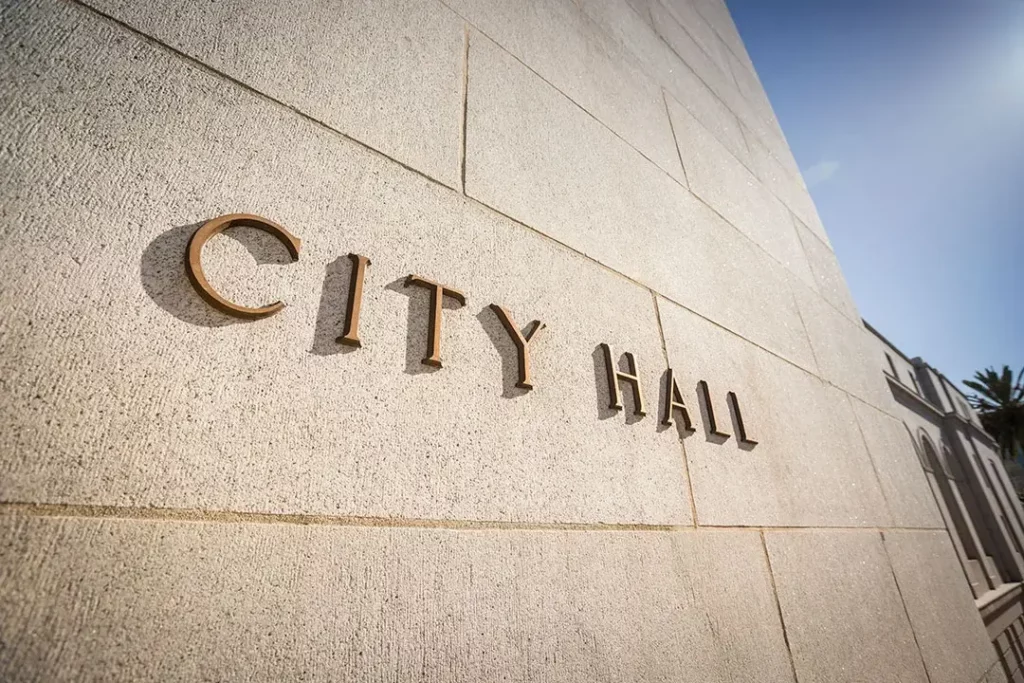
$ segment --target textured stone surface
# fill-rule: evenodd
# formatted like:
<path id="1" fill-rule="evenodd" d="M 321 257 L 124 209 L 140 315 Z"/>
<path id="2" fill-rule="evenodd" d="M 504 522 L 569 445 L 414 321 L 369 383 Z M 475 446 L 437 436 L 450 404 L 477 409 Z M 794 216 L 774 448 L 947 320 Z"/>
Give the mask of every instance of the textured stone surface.
<path id="1" fill-rule="evenodd" d="M 147 3 L 128 0 L 86 0 L 91 5 L 222 72 L 321 121 L 455 188 L 459 181 L 459 121 L 462 104 L 464 37 L 463 21 L 435 0 L 368 0 L 331 4 L 313 0 L 262 2 L 258 0 L 229 0 L 225 2 L 196 2 L 192 0 L 155 0 Z"/>
<path id="2" fill-rule="evenodd" d="M 745 126 L 743 131 L 752 159 L 752 168 L 758 176 L 769 181 L 778 180 L 778 184 L 771 186 L 774 192 L 796 212 L 820 239 L 828 243 L 828 236 L 818 217 L 815 207 L 799 168 L 780 132 L 772 133 L 762 130 L 758 133 Z"/>
<path id="3" fill-rule="evenodd" d="M 713 91 L 705 85 L 654 30 L 646 19 L 620 0 L 589 0 L 583 4 L 583 10 L 606 32 L 621 43 L 664 88 L 681 103 L 739 159 L 746 159 L 748 155 L 747 147 L 737 118 Z"/>
<path id="4" fill-rule="evenodd" d="M 969 587 L 957 561 L 947 531 L 930 532 L 885 531 L 885 544 L 899 588 L 918 642 L 931 683 L 956 683 L 960 681 L 976 681 L 985 674 L 996 660 L 996 655 L 974 603 Z"/>
<path id="5" fill-rule="evenodd" d="M 511 53 L 655 163 L 681 181 L 683 177 L 661 91 L 658 85 L 620 44 L 602 31 L 570 0 L 534 0 L 526 4 L 516 0 L 448 0 L 447 4 L 467 19 L 470 23 Z M 472 65 L 473 74 L 481 70 Z"/>
<path id="6" fill-rule="evenodd" d="M 796 231 L 785 205 L 779 200 L 703 126 L 672 98 L 668 98 L 669 108 L 690 190 L 796 275 L 808 283 L 813 282 L 813 276 L 801 247 Z"/>
<path id="7" fill-rule="evenodd" d="M 813 363 L 797 310 L 783 283 L 786 273 L 738 232 L 674 182 L 486 38 L 474 35 L 471 41 L 469 120 L 467 144 L 467 193 L 603 263 L 654 288 L 806 367 Z"/>
<path id="8" fill-rule="evenodd" d="M 751 168 L 758 177 L 768 184 L 769 188 L 795 211 L 823 240 L 827 241 L 827 235 L 821 223 L 796 161 L 791 153 L 781 130 L 773 123 L 767 123 L 758 119 L 751 104 L 747 106 L 745 102 L 736 109 L 743 124 L 743 132 L 751 157 Z"/>
<path id="9" fill-rule="evenodd" d="M 919 652 L 878 532 L 861 531 L 817 531 L 779 532 L 766 531 L 765 538 L 789 644 L 799 683 L 861 683 L 928 683 Z"/>
<path id="10" fill-rule="evenodd" d="M 798 178 L 799 172 L 776 124 L 767 125 L 740 92 L 731 73 L 729 50 L 709 48 L 722 59 L 712 58 L 706 45 L 722 45 L 717 31 L 709 32 L 702 7 L 685 2 L 650 0 L 650 13 L 647 6 L 631 8 L 619 0 L 586 0 L 582 9 L 630 51 L 653 77 L 730 151 L 745 164 L 751 164 L 748 142 L 756 141 L 760 152 L 769 155 L 764 139 L 773 151 L 772 163 L 790 169 L 790 176 Z M 738 120 L 759 133 L 748 132 L 746 141 L 737 128 Z M 723 6 L 726 21 L 731 27 L 731 20 Z"/>
<path id="11" fill-rule="evenodd" d="M 816 288 L 823 298 L 858 325 L 861 319 L 842 272 L 837 258 L 828 245 L 824 243 L 798 219 L 794 219 L 798 235 L 815 281 Z"/>
<path id="12" fill-rule="evenodd" d="M 3 84 L 18 84 L 25 107 L 3 109 L 2 127 L 10 133 L 2 207 L 5 247 L 20 258 L 3 261 L 2 373 L 6 397 L 0 409 L 2 499 L 378 516 L 553 521 L 688 523 L 690 514 L 679 445 L 656 432 L 651 417 L 636 426 L 609 412 L 598 343 L 637 354 L 648 392 L 655 387 L 664 360 L 651 294 L 554 243 L 273 104 L 231 86 L 73 6 L 54 3 L 25 7 L 11 15 L 12 24 L 40 22 L 34 42 L 7 50 Z M 199 222 L 234 210 L 254 212 L 280 222 L 304 240 L 298 263 L 260 266 L 226 235 L 215 239 L 206 260 L 214 285 L 246 302 L 286 301 L 283 313 L 255 323 L 229 324 L 192 293 L 182 270 L 185 241 Z M 432 372 L 420 363 L 426 344 L 426 291 L 401 288 L 401 279 L 413 272 L 463 290 L 469 305 L 443 310 L 442 370 Z M 549 326 L 537 336 L 532 358 L 536 390 L 524 395 L 514 388 L 515 350 L 490 305 L 503 304 L 522 327 L 537 318 Z M 362 313 L 363 349 L 345 353 L 333 340 L 340 334 L 348 286 L 350 251 L 370 256 Z M 239 232 L 258 262 L 281 263 L 282 250 L 275 241 Z"/>
<path id="13" fill-rule="evenodd" d="M 846 317 L 826 302 L 824 298 L 796 279 L 791 279 L 791 285 L 800 309 L 822 378 L 875 406 L 893 415 L 895 403 L 885 381 L 877 349 L 873 337 L 862 325 Z"/>
<path id="14" fill-rule="evenodd" d="M 779 160 L 775 158 L 759 134 L 755 133 L 749 126 L 743 125 L 742 131 L 749 150 L 749 161 L 748 166 L 753 173 L 778 195 L 778 184 L 787 177 L 786 171 Z M 785 196 L 783 192 L 780 198 Z"/>
<path id="15" fill-rule="evenodd" d="M 1007 683 L 1008 679 L 1006 673 L 1001 664 L 997 664 L 991 669 L 983 680 L 986 683 Z"/>
<path id="16" fill-rule="evenodd" d="M 1008 659 L 1009 673 L 1000 663 L 993 667 L 987 675 L 986 683 L 1021 683 L 1024 679 L 1024 669 L 1014 664 L 1024 659 L 1024 650 L 1018 647 L 1018 652 L 1023 652 L 1014 659 Z M 1018 629 L 1018 640 L 1020 639 Z"/>
<path id="17" fill-rule="evenodd" d="M 730 74 L 730 68 L 727 56 L 727 49 L 724 43 L 711 26 L 697 10 L 696 5 L 690 0 L 652 0 L 652 3 L 661 4 L 668 10 L 669 15 L 676 20 L 686 33 L 724 74 Z"/>
<path id="18" fill-rule="evenodd" d="M 248 680 L 457 681 L 669 681 L 713 683 L 793 681 L 761 541 L 756 532 L 686 532 L 682 533 L 475 531 L 92 520 L 61 520 L 0 517 L 0 640 L 18 645 L 0 653 L 0 678 L 6 681 Z"/>
<path id="19" fill-rule="evenodd" d="M 712 27 L 733 54 L 739 58 L 749 68 L 754 69 L 745 47 L 724 0 L 669 0 L 673 2 L 690 2 Z"/>
<path id="20" fill-rule="evenodd" d="M 713 58 L 707 54 L 701 46 L 686 30 L 661 0 L 650 0 L 649 5 L 655 29 L 669 46 L 694 72 L 702 80 L 714 91 L 724 97 L 736 91 L 736 85 L 725 64 L 717 64 Z"/>
<path id="21" fill-rule="evenodd" d="M 776 135 L 757 134 L 748 127 L 743 125 L 742 131 L 749 150 L 750 168 L 759 179 L 796 214 L 802 217 L 802 222 L 821 240 L 828 244 L 828 238 L 817 217 L 817 213 L 802 177 L 794 161 L 790 164 L 780 160 L 789 156 L 784 141 Z M 767 142 L 772 139 L 777 139 L 771 150 Z M 780 154 L 780 150 L 786 150 L 785 157 Z"/>
<path id="22" fill-rule="evenodd" d="M 738 160 L 745 162 L 749 159 L 750 153 L 737 118 L 721 100 L 701 82 L 695 79 L 677 79 L 679 86 L 672 92 L 681 94 L 675 94 L 669 105 L 674 107 L 682 102 L 687 111 L 698 121 Z"/>
<path id="23" fill-rule="evenodd" d="M 649 25 L 651 25 L 651 21 L 650 12 L 648 6 L 650 0 L 625 0 L 625 4 L 629 6 L 643 21 Z"/>
<path id="24" fill-rule="evenodd" d="M 728 62 L 728 69 L 734 78 L 739 92 L 743 98 L 750 106 L 763 130 L 769 133 L 774 137 L 779 137 L 781 132 L 778 123 L 766 94 L 754 69 L 745 66 L 733 55 L 726 53 L 725 57 Z"/>
<path id="25" fill-rule="evenodd" d="M 760 85 L 725 6 L 720 2 L 691 2 L 687 0 L 649 0 L 653 24 L 665 42 L 728 107 L 746 126 L 756 132 L 756 136 L 795 176 L 799 173 L 766 97 L 760 90 Z M 685 104 L 692 93 L 673 91 L 679 101 Z M 728 48 L 729 39 L 723 39 L 722 35 L 730 35 L 738 50 Z M 704 125 L 712 128 L 709 122 L 698 117 Z M 726 31 L 715 29 L 716 24 Z"/>
<path id="26" fill-rule="evenodd" d="M 944 524 L 923 471 L 908 430 L 900 421 L 854 398 L 851 402 L 881 484 L 893 525 L 900 527 L 926 527 L 943 528 Z"/>
<path id="27" fill-rule="evenodd" d="M 697 431 L 683 437 L 699 524 L 758 526 L 872 526 L 890 523 L 874 471 L 846 396 L 815 377 L 679 307 L 659 299 L 659 308 L 670 362 Z M 715 414 L 721 430 L 733 435 L 726 442 L 707 433 L 708 421 L 702 413 L 696 387 L 699 380 L 708 382 Z M 727 391 L 736 392 L 749 437 L 759 442 L 754 448 L 740 446 L 726 399 Z"/>
<path id="28" fill-rule="evenodd" d="M 800 222 L 831 250 L 831 244 L 823 226 L 812 198 L 797 170 L 788 173 L 778 160 L 774 153 L 768 153 L 769 163 L 774 167 L 773 176 L 776 180 L 773 190 L 798 218 Z"/>

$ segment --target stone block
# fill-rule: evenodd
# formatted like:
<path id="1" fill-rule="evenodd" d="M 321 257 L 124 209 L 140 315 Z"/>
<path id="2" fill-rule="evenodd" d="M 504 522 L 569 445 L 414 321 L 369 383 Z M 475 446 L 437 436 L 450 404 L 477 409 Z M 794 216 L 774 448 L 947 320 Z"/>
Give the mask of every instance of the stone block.
<path id="1" fill-rule="evenodd" d="M 725 52 L 725 57 L 729 71 L 735 79 L 739 93 L 747 103 L 751 105 L 752 109 L 765 129 L 776 134 L 780 131 L 779 125 L 767 95 L 754 69 L 744 65 L 731 53 Z"/>
<path id="2" fill-rule="evenodd" d="M 909 431 L 899 420 L 855 398 L 851 398 L 852 405 L 876 470 L 892 519 L 892 526 L 944 528 L 944 524 L 923 470 Z"/>
<path id="3" fill-rule="evenodd" d="M 347 516 L 607 523 L 689 524 L 690 507 L 679 444 L 656 433 L 652 417 L 633 425 L 609 410 L 598 343 L 637 354 L 645 387 L 656 387 L 664 356 L 651 292 L 462 196 L 138 37 L 74 4 L 42 2 L 17 7 L 5 17 L 3 98 L 19 102 L 0 111 L 0 126 L 9 133 L 0 216 L 8 259 L 0 263 L 4 324 L 0 355 L 6 397 L 0 406 L 0 498 L 5 501 L 144 506 Z M 186 241 L 203 221 L 231 212 L 251 212 L 279 222 L 304 241 L 294 264 L 278 243 L 261 232 L 241 229 L 215 237 L 203 259 L 215 286 L 249 304 L 281 299 L 287 308 L 269 319 L 245 323 L 215 312 L 194 293 L 183 270 Z M 428 292 L 401 285 L 412 272 L 461 290 L 468 296 L 464 308 L 449 299 L 442 313 L 442 370 L 426 368 Z M 532 351 L 533 392 L 516 390 L 516 350 L 489 304 L 503 305 L 522 327 L 537 319 L 545 323 Z M 350 251 L 368 256 L 358 351 L 338 345 L 348 293 Z"/>
<path id="4" fill-rule="evenodd" d="M 806 191 L 806 187 L 799 169 L 794 160 L 781 130 L 773 132 L 767 129 L 762 125 L 756 128 L 745 125 L 743 131 L 751 151 L 752 163 L 751 167 L 757 176 L 770 183 L 775 177 L 791 179 L 798 187 Z"/>
<path id="5" fill-rule="evenodd" d="M 752 70 L 753 64 L 746 50 L 743 42 L 724 0 L 691 0 L 696 9 L 712 27 L 730 50 L 738 58 Z"/>
<path id="6" fill-rule="evenodd" d="M 798 219 L 794 217 L 794 223 L 806 257 L 815 280 L 815 285 L 818 292 L 824 299 L 854 322 L 859 323 L 861 319 L 835 253 Z"/>
<path id="7" fill-rule="evenodd" d="M 676 414 L 677 425 L 666 430 L 683 438 L 699 525 L 780 526 L 866 526 L 889 525 L 889 518 L 877 479 L 846 396 L 810 374 L 675 305 L 659 299 L 659 308 L 669 361 L 692 420 L 694 433 L 682 432 L 680 415 Z M 697 384 L 702 380 L 707 383 L 719 432 L 730 434 L 727 439 L 709 432 L 710 421 Z M 727 392 L 735 392 L 748 438 L 758 442 L 755 446 L 740 443 L 738 425 L 727 400 Z M 660 391 L 663 404 L 667 391 L 664 377 Z"/>
<path id="8" fill-rule="evenodd" d="M 750 152 L 744 137 L 739 120 L 723 101 L 710 90 L 705 84 L 695 77 L 688 78 L 689 73 L 682 66 L 675 81 L 676 87 L 671 92 L 670 107 L 678 106 L 681 102 L 688 112 L 716 138 L 718 142 L 743 164 L 749 163 Z"/>
<path id="9" fill-rule="evenodd" d="M 450 186 L 458 188 L 465 32 L 462 20 L 436 0 L 360 0 L 331 5 L 316 0 L 196 2 L 192 0 L 154 0 L 146 3 L 129 0 L 86 0 L 89 5 L 247 85 L 302 112 Z"/>
<path id="10" fill-rule="evenodd" d="M 789 187 L 793 189 L 792 196 L 795 197 L 793 203 L 807 222 L 812 222 L 812 216 L 803 210 L 808 202 L 813 207 L 801 170 L 795 159 L 782 130 L 778 127 L 768 129 L 765 125 L 754 122 L 754 127 L 745 127 L 744 133 L 753 155 L 766 156 L 761 163 L 762 167 L 768 166 L 773 174 L 779 169 L 790 179 Z M 759 145 L 763 150 L 758 150 Z M 817 216 L 816 210 L 813 215 Z"/>
<path id="11" fill-rule="evenodd" d="M 593 532 L 426 529 L 79 519 L 20 518 L 0 516 L 0 638 L 7 646 L 0 660 L 0 678 L 6 681 L 271 680 L 398 680 L 590 683 L 595 680 L 730 683 L 742 680 L 789 683 L 793 680 L 763 549 L 757 532 Z"/>
<path id="12" fill-rule="evenodd" d="M 931 683 L 953 683 L 979 680 L 996 661 L 997 656 L 975 605 L 969 586 L 945 531 L 888 531 L 884 532 L 886 549 L 930 679 Z"/>
<path id="13" fill-rule="evenodd" d="M 751 169 L 781 199 L 795 212 L 799 212 L 806 222 L 814 225 L 814 233 L 827 244 L 828 238 L 822 226 L 798 165 L 793 157 L 781 132 L 774 134 L 763 131 L 755 133 L 748 127 L 742 126 L 744 137 L 750 151 Z"/>
<path id="14" fill-rule="evenodd" d="M 814 235 L 831 249 L 831 244 L 812 197 L 806 188 L 794 161 L 794 171 L 789 175 L 783 176 L 781 184 L 777 189 L 777 194 L 798 218 Z M 772 161 L 776 163 L 778 158 L 783 158 L 780 152 L 772 152 L 771 157 Z M 780 147 L 785 149 L 785 142 L 781 141 Z"/>
<path id="15" fill-rule="evenodd" d="M 772 149 L 785 148 L 785 154 L 790 154 L 783 139 L 780 145 L 775 142 L 775 138 L 781 138 L 781 132 L 769 105 L 765 110 L 766 95 L 756 102 L 744 97 L 733 74 L 735 58 L 728 49 L 719 51 L 721 59 L 718 64 L 680 23 L 676 15 L 681 13 L 707 17 L 707 12 L 698 6 L 696 14 L 689 9 L 677 9 L 678 0 L 667 0 L 674 9 L 669 10 L 665 0 L 651 0 L 650 5 L 654 25 L 664 41 L 678 57 L 690 67 L 700 80 L 706 84 L 746 126 L 755 130 L 761 137 L 773 139 Z M 689 96 L 689 92 L 675 92 L 677 99 L 684 103 Z M 755 79 L 752 66 L 741 77 Z M 731 25 L 731 19 L 726 18 L 727 22 Z"/>
<path id="16" fill-rule="evenodd" d="M 728 51 L 725 44 L 712 27 L 697 10 L 695 3 L 690 0 L 652 0 L 652 2 L 662 4 L 678 24 L 697 45 L 712 61 L 719 70 L 726 74 L 730 74 L 730 65 L 727 57 Z"/>
<path id="17" fill-rule="evenodd" d="M 875 531 L 814 531 L 765 531 L 765 539 L 787 636 L 798 680 L 802 683 L 927 683 L 928 679 L 879 534 Z"/>
<path id="18" fill-rule="evenodd" d="M 861 323 L 855 322 L 839 312 L 820 295 L 794 278 L 790 281 L 800 309 L 822 378 L 890 414 L 894 414 L 895 402 L 885 380 L 873 335 L 868 332 Z"/>
<path id="19" fill-rule="evenodd" d="M 797 276 L 809 284 L 813 282 L 813 277 L 788 211 L 783 203 L 778 199 L 702 125 L 673 98 L 668 98 L 669 108 L 690 190 Z"/>
<path id="20" fill-rule="evenodd" d="M 785 146 L 785 141 L 778 135 L 763 133 L 757 134 L 747 126 L 743 126 L 742 131 L 749 150 L 750 163 L 749 167 L 759 179 L 792 209 L 794 205 L 800 205 L 794 199 L 799 192 L 807 192 L 802 176 L 789 155 L 786 155 L 792 163 L 785 163 L 777 156 L 778 149 Z M 770 150 L 768 140 L 775 138 Z"/>
<path id="21" fill-rule="evenodd" d="M 693 72 L 650 26 L 649 21 L 619 0 L 589 0 L 583 4 L 583 10 L 605 31 L 615 38 L 643 64 L 645 69 L 738 158 L 745 160 L 748 155 L 747 147 L 737 118 L 721 99 Z"/>
<path id="22" fill-rule="evenodd" d="M 469 121 L 467 144 L 467 191 L 470 195 L 698 311 L 808 368 L 814 363 L 794 303 L 783 285 L 789 275 L 749 240 L 642 157 L 486 38 L 475 36 L 471 39 Z"/>
<path id="23" fill-rule="evenodd" d="M 650 0 L 649 5 L 655 29 L 677 56 L 692 69 L 694 73 L 722 98 L 730 103 L 734 95 L 738 95 L 736 84 L 726 65 L 716 63 L 686 30 L 661 0 Z"/>
<path id="24" fill-rule="evenodd" d="M 525 4 L 516 0 L 451 0 L 447 3 L 471 24 L 514 56 L 665 171 L 681 182 L 683 177 L 660 87 L 642 68 L 641 64 L 614 39 L 596 26 L 572 0 L 535 0 Z M 479 74 L 480 70 L 471 64 L 472 74 Z"/>

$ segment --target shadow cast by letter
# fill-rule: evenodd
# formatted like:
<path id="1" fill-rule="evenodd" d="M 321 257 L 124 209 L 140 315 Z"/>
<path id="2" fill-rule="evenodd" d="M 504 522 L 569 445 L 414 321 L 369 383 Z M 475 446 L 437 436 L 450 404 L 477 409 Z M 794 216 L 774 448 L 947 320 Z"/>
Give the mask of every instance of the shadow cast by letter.
<path id="1" fill-rule="evenodd" d="M 441 369 L 422 363 L 428 352 L 428 336 L 430 332 L 430 292 L 420 287 L 406 287 L 406 278 L 402 277 L 387 285 L 385 289 L 403 294 L 409 298 L 406 337 L 406 358 L 405 373 L 412 375 L 431 373 Z M 446 297 L 442 297 L 441 311 L 462 308 L 459 304 Z M 442 324 L 442 339 L 444 329 Z"/>
<path id="2" fill-rule="evenodd" d="M 310 354 L 324 356 L 350 353 L 358 350 L 357 347 L 344 345 L 336 340 L 343 334 L 353 267 L 349 257 L 339 257 L 326 265 L 324 279 L 315 327 L 313 343 Z"/>
<path id="3" fill-rule="evenodd" d="M 189 281 L 185 269 L 185 260 L 188 243 L 191 237 L 206 221 L 173 228 L 157 236 L 144 250 L 140 264 L 140 280 L 148 296 L 161 308 L 180 320 L 192 325 L 213 328 L 248 322 L 219 312 L 202 300 Z M 242 244 L 256 260 L 258 264 L 288 264 L 292 260 L 283 245 L 265 232 L 253 228 L 235 227 L 221 234 Z"/>
<path id="4" fill-rule="evenodd" d="M 515 398 L 530 393 L 528 389 L 517 387 L 518 377 L 518 349 L 494 312 L 489 307 L 485 307 L 476 316 L 501 357 L 502 365 L 502 396 L 506 398 Z"/>

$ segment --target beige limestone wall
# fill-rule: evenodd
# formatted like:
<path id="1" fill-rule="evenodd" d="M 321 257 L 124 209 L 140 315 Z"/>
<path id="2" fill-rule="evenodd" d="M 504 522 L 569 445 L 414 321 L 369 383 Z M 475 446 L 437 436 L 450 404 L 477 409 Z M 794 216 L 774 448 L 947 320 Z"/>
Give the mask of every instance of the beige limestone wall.
<path id="1" fill-rule="evenodd" d="M 0 680 L 694 681 L 977 681 L 994 662 L 919 465 L 897 429 L 874 344 L 863 329 L 827 237 L 726 7 L 718 0 L 542 0 L 326 2 L 31 0 L 0 8 L 0 232 L 0 398 Z M 236 228 L 209 243 L 203 261 L 217 289 L 247 306 L 281 298 L 288 306 L 273 318 L 245 324 L 213 311 L 191 290 L 182 267 L 186 240 L 202 222 L 231 211 L 259 214 L 284 225 L 304 241 L 297 263 L 262 232 Z M 601 344 L 636 355 L 649 415 L 610 411 Z M 442 369 L 425 368 L 427 293 L 401 284 L 410 272 L 459 288 L 468 302 L 443 308 Z M 515 389 L 516 350 L 492 311 L 492 302 L 504 306 L 521 326 L 536 318 L 547 324 L 532 347 L 533 392 Z M 349 284 L 349 251 L 369 256 L 358 350 L 338 346 Z M 659 424 L 671 364 L 696 430 Z M 727 441 L 711 433 L 695 387 L 703 379 Z M 740 444 L 725 392 L 736 392 L 754 446 Z"/>

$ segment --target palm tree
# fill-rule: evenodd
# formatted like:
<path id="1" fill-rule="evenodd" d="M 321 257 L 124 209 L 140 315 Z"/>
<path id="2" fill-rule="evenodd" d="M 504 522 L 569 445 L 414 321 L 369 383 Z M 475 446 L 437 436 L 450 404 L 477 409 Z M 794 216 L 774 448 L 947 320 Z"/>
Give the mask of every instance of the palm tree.
<path id="1" fill-rule="evenodd" d="M 975 372 L 974 381 L 964 379 L 964 384 L 978 393 L 968 398 L 970 403 L 978 412 L 983 426 L 999 443 L 1001 455 L 1004 459 L 1012 459 L 1024 449 L 1024 382 L 1024 368 L 1020 371 L 1015 384 L 1011 369 L 1004 365 L 1001 373 L 997 373 L 994 368 L 988 368 L 983 372 Z"/>

